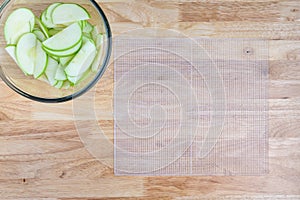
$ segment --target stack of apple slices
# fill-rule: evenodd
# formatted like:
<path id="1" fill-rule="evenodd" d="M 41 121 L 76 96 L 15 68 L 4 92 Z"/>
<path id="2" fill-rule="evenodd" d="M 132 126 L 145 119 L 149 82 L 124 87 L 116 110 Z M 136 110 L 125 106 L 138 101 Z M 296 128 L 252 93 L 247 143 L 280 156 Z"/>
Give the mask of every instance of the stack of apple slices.
<path id="1" fill-rule="evenodd" d="M 77 4 L 71 3 L 55 3 L 50 5 L 47 9 L 42 12 L 40 19 L 36 18 L 32 12 L 26 8 L 20 8 L 12 12 L 5 23 L 4 33 L 7 44 L 6 50 L 26 75 L 33 75 L 34 78 L 42 80 L 57 88 L 68 88 L 81 82 L 89 73 L 97 71 L 100 63 L 100 55 L 103 42 L 103 34 L 97 32 L 96 27 L 89 23 L 90 15 L 85 9 Z"/>

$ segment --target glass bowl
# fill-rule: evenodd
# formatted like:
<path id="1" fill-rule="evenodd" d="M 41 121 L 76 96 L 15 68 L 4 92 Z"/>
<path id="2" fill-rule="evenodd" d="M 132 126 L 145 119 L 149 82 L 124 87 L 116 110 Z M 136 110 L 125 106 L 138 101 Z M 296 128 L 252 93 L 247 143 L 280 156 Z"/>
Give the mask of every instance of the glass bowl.
<path id="1" fill-rule="evenodd" d="M 68 101 L 80 96 L 89 90 L 97 83 L 104 73 L 108 65 L 111 53 L 112 43 L 110 25 L 103 11 L 97 3 L 93 0 L 72 0 L 74 1 L 66 0 L 33 0 L 5 0 L 0 7 L 0 76 L 5 83 L 13 90 L 23 96 L 36 101 L 48 103 L 56 103 Z M 58 89 L 40 80 L 35 79 L 31 76 L 26 76 L 12 58 L 8 54 L 5 49 L 7 45 L 4 36 L 4 25 L 7 18 L 13 10 L 23 7 L 30 8 L 36 16 L 40 16 L 43 10 L 51 4 L 56 2 L 69 3 L 75 3 L 80 5 L 86 9 L 90 14 L 92 18 L 88 21 L 92 24 L 95 25 L 99 32 L 103 33 L 104 39 L 100 57 L 101 61 L 97 71 L 89 74 L 86 78 L 77 85 L 68 89 Z"/>

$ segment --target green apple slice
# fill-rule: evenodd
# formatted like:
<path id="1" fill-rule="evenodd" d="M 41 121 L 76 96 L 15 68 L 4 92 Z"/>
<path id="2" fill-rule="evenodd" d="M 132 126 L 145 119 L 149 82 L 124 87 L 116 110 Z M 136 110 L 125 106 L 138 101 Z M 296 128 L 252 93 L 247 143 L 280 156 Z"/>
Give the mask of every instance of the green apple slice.
<path id="1" fill-rule="evenodd" d="M 5 48 L 5 49 L 7 52 L 16 63 L 18 63 L 16 58 L 15 49 L 16 51 L 16 46 L 12 45 L 10 45 Z"/>
<path id="2" fill-rule="evenodd" d="M 24 34 L 32 31 L 34 27 L 35 23 L 35 17 L 33 13 L 29 9 L 25 8 L 19 8 L 11 13 L 7 19 L 7 20 L 4 27 L 4 34 L 7 44 L 17 44 L 18 41 L 20 37 Z"/>
<path id="3" fill-rule="evenodd" d="M 36 22 L 39 27 L 47 39 L 48 38 L 50 37 L 47 29 L 43 24 L 38 18 L 36 18 Z"/>
<path id="4" fill-rule="evenodd" d="M 79 76 L 88 70 L 93 62 L 94 59 L 96 55 L 96 48 L 94 44 L 91 41 L 87 40 L 83 45 L 79 52 L 78 52 L 72 60 L 68 65 L 65 70 L 65 71 L 68 76 L 75 77 Z"/>
<path id="5" fill-rule="evenodd" d="M 77 4 L 69 3 L 65 3 L 67 4 L 62 4 L 56 7 L 53 11 L 51 17 L 52 15 L 52 22 L 55 24 L 63 24 L 77 22 L 82 20 L 86 20 L 90 19 L 90 14 L 82 7 Z"/>
<path id="6" fill-rule="evenodd" d="M 60 89 L 63 87 L 64 81 L 58 81 L 56 85 L 55 84 L 55 88 Z"/>
<path id="7" fill-rule="evenodd" d="M 38 41 L 36 37 L 33 33 L 26 33 L 28 34 L 24 34 L 20 39 L 16 47 L 16 56 L 19 66 L 25 73 L 29 75 L 33 75 L 34 72 L 35 62 L 34 58 L 36 57 L 36 49 L 37 41 Z"/>
<path id="8" fill-rule="evenodd" d="M 61 58 L 62 57 L 67 57 L 72 56 L 80 49 L 82 45 L 82 41 L 80 41 L 77 45 L 70 49 L 63 51 L 54 51 L 44 48 L 44 49 L 48 54 L 52 56 Z"/>
<path id="9" fill-rule="evenodd" d="M 54 28 L 55 26 L 56 25 L 52 23 L 51 20 L 46 19 L 46 11 L 44 11 L 41 15 L 41 17 L 40 18 L 42 23 L 48 28 Z"/>
<path id="10" fill-rule="evenodd" d="M 102 47 L 104 38 L 103 34 L 98 34 L 93 38 L 97 38 L 95 40 L 97 50 L 97 54 L 95 59 L 91 67 L 91 69 L 93 72 L 97 72 L 101 63 L 101 61 Z"/>
<path id="11" fill-rule="evenodd" d="M 101 48 L 103 44 L 104 40 L 104 35 L 101 33 L 96 35 L 94 40 L 97 48 Z"/>
<path id="12" fill-rule="evenodd" d="M 68 79 L 71 84 L 71 85 L 75 86 L 73 85 L 77 85 L 86 79 L 90 74 L 91 73 L 90 70 L 87 70 L 86 72 L 78 76 L 74 77 L 69 76 L 67 77 Z"/>
<path id="13" fill-rule="evenodd" d="M 67 80 L 65 81 L 64 82 L 64 83 L 62 87 L 64 89 L 69 89 L 71 87 L 71 83 Z"/>
<path id="14" fill-rule="evenodd" d="M 59 32 L 66 28 L 67 27 L 69 26 L 57 26 L 59 27 L 55 27 L 52 29 L 59 31 Z M 70 25 L 72 25 L 71 23 Z M 57 31 L 57 33 L 58 33 L 58 32 Z"/>
<path id="15" fill-rule="evenodd" d="M 59 3 L 54 3 L 49 6 L 48 7 L 46 10 L 45 16 L 47 20 L 52 20 L 52 14 L 54 9 L 58 6 L 62 4 L 63 3 L 61 3 L 57 2 Z"/>
<path id="16" fill-rule="evenodd" d="M 95 46 L 95 44 L 94 40 L 87 36 L 83 35 L 82 39 L 83 43 L 86 43 L 88 41 L 94 44 Z"/>
<path id="17" fill-rule="evenodd" d="M 38 39 L 42 42 L 46 40 L 47 39 L 43 32 L 41 30 L 37 29 L 33 30 L 33 33 L 36 35 L 37 39 Z"/>
<path id="18" fill-rule="evenodd" d="M 38 78 L 42 75 L 43 75 L 46 69 L 48 62 L 48 57 L 46 53 L 45 52 L 42 47 L 42 43 L 39 41 L 37 41 L 35 49 L 35 57 L 31 58 L 35 61 L 35 66 L 33 76 L 34 74 L 34 78 Z"/>
<path id="19" fill-rule="evenodd" d="M 68 76 L 67 78 L 72 84 L 76 85 L 77 83 L 81 78 L 81 76 L 73 77 Z"/>
<path id="20" fill-rule="evenodd" d="M 93 72 L 97 72 L 101 63 L 101 52 L 102 54 L 101 50 L 98 50 L 95 58 L 91 67 L 91 71 Z"/>
<path id="21" fill-rule="evenodd" d="M 53 55 L 49 55 L 49 56 L 58 62 L 59 62 L 59 57 Z"/>
<path id="22" fill-rule="evenodd" d="M 91 31 L 92 38 L 95 42 L 97 49 L 101 46 L 102 46 L 102 45 L 104 41 L 104 37 L 103 33 L 99 33 L 98 29 L 94 26 L 92 32 Z"/>
<path id="23" fill-rule="evenodd" d="M 83 30 L 84 33 L 91 33 L 93 31 L 94 27 L 88 22 L 87 21 L 84 25 Z"/>
<path id="24" fill-rule="evenodd" d="M 55 79 L 59 81 L 63 81 L 67 80 L 67 77 L 64 71 L 65 68 L 61 65 L 59 63 L 59 65 L 56 72 Z"/>
<path id="25" fill-rule="evenodd" d="M 84 19 L 83 21 L 79 21 L 76 23 L 80 23 L 79 24 L 83 30 L 84 25 L 86 21 Z M 70 22 L 72 23 L 65 23 L 61 25 L 68 27 L 66 26 L 68 26 L 72 25 L 74 22 Z"/>
<path id="26" fill-rule="evenodd" d="M 82 25 L 82 29 L 85 27 L 88 22 L 86 21 L 88 20 L 83 20 L 81 21 Z"/>
<path id="27" fill-rule="evenodd" d="M 49 35 L 53 36 L 54 35 L 60 32 L 67 27 L 57 27 L 49 29 L 48 33 L 49 31 Z"/>
<path id="28" fill-rule="evenodd" d="M 57 30 L 53 28 L 54 29 L 49 29 L 49 31 L 48 31 L 50 36 L 52 36 L 60 32 L 62 30 Z"/>
<path id="29" fill-rule="evenodd" d="M 45 48 L 54 51 L 64 51 L 70 49 L 78 44 L 82 38 L 82 33 L 80 25 L 78 23 L 74 23 L 68 27 L 50 38 L 43 42 L 44 49 Z"/>
<path id="30" fill-rule="evenodd" d="M 56 23 L 55 25 L 52 21 L 52 17 L 51 16 L 54 9 L 55 8 L 62 3 L 54 3 L 52 4 L 43 12 L 41 16 L 41 20 L 44 25 L 49 28 L 52 28 L 56 27 Z"/>
<path id="31" fill-rule="evenodd" d="M 66 57 L 61 57 L 60 59 L 60 63 L 64 66 L 66 66 L 68 63 L 69 65 L 69 63 L 74 57 L 74 55 Z"/>
<path id="32" fill-rule="evenodd" d="M 48 56 L 47 55 L 42 48 L 42 44 L 41 43 L 33 33 L 27 33 L 22 36 L 19 41 L 16 48 L 16 58 L 18 62 L 20 67 L 25 73 L 30 75 L 34 75 L 34 79 L 39 77 L 43 74 L 47 65 L 48 60 Z"/>
<path id="33" fill-rule="evenodd" d="M 87 37 L 88 38 L 92 39 L 92 35 L 89 33 L 84 33 L 83 31 L 83 36 Z"/>
<path id="34" fill-rule="evenodd" d="M 45 75 L 46 75 L 50 85 L 53 86 L 57 84 L 58 82 L 55 78 L 58 66 L 58 62 L 50 57 L 49 56 L 48 64 L 46 68 Z"/>

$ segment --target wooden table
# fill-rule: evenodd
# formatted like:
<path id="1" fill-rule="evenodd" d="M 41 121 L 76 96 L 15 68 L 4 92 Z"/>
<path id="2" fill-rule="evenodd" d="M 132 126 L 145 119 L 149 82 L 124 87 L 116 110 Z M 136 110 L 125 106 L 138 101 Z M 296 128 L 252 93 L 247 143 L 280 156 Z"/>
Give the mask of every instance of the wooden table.
<path id="1" fill-rule="evenodd" d="M 290 199 L 300 199 L 300 0 L 216 0 L 212 1 L 180 0 L 105 0 L 100 3 L 107 15 L 111 24 L 114 35 L 136 28 L 153 26 L 178 30 L 189 36 L 244 38 L 262 38 L 269 39 L 270 53 L 270 130 L 269 151 L 270 172 L 267 176 L 238 177 L 115 177 L 111 168 L 95 160 L 84 147 L 76 131 L 72 111 L 72 102 L 53 105 L 49 105 L 33 102 L 18 95 L 9 89 L 4 83 L 0 81 L 0 199 L 19 199 L 23 198 L 34 199 L 46 198 L 61 199 L 86 199 L 90 198 L 103 199 L 117 198 L 136 199 L 155 199 L 159 197 L 163 199 L 219 199 L 223 197 L 241 199 L 249 198 Z M 99 110 L 101 114 L 100 123 L 109 135 L 113 135 L 113 115 L 112 111 L 113 81 L 113 69 L 111 65 L 98 86 L 100 92 Z"/>

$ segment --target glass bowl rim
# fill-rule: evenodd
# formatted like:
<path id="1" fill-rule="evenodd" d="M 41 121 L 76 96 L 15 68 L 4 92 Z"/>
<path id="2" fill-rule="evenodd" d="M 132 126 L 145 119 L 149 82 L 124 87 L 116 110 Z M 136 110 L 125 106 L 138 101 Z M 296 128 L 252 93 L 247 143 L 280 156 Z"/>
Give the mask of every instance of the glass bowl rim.
<path id="1" fill-rule="evenodd" d="M 103 62 L 101 68 L 97 73 L 95 77 L 95 78 L 79 91 L 67 96 L 58 98 L 46 98 L 34 96 L 23 91 L 17 87 L 7 79 L 2 70 L 1 65 L 0 68 L 0 77 L 5 83 L 8 86 L 14 91 L 19 94 L 31 100 L 43 103 L 60 103 L 69 101 L 81 96 L 82 95 L 88 91 L 93 87 L 94 87 L 99 80 L 100 80 L 106 70 L 108 66 L 111 55 L 112 49 L 112 34 L 108 19 L 107 18 L 99 4 L 94 0 L 88 0 L 91 2 L 102 18 L 104 23 L 104 25 L 106 32 L 108 45 L 106 51 L 107 51 Z M 9 2 L 13 1 L 11 0 L 5 0 L 0 6 L 0 13 L 2 12 Z"/>

